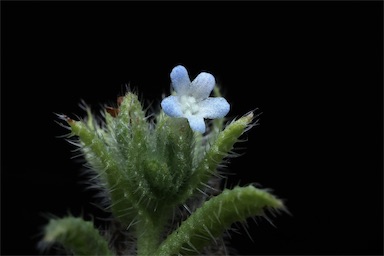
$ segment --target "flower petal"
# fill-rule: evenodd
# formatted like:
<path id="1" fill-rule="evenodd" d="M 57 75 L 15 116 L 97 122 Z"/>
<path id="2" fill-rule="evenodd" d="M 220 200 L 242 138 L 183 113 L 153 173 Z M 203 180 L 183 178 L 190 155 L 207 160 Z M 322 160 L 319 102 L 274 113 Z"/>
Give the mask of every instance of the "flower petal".
<path id="1" fill-rule="evenodd" d="M 204 118 L 200 116 L 192 115 L 188 115 L 190 116 L 187 116 L 188 121 L 190 126 L 192 130 L 197 131 L 201 133 L 204 133 L 206 128 L 205 125 Z"/>
<path id="2" fill-rule="evenodd" d="M 213 119 L 217 118 L 221 118 L 225 116 L 226 116 L 230 109 L 230 106 L 226 99 L 222 97 L 210 97 L 198 103 L 199 107 L 199 113 L 205 118 Z"/>
<path id="3" fill-rule="evenodd" d="M 181 105 L 179 101 L 177 96 L 175 96 L 171 95 L 163 99 L 161 103 L 161 106 L 163 110 L 168 116 L 175 117 L 182 117 L 183 115 Z"/>
<path id="4" fill-rule="evenodd" d="M 170 76 L 173 88 L 179 94 L 185 94 L 188 89 L 191 82 L 189 78 L 188 72 L 184 66 L 179 65 L 175 67 L 172 69 Z"/>
<path id="5" fill-rule="evenodd" d="M 216 83 L 213 75 L 205 72 L 201 72 L 192 82 L 190 87 L 190 91 L 191 96 L 195 97 L 198 101 L 203 99 L 208 98 Z"/>

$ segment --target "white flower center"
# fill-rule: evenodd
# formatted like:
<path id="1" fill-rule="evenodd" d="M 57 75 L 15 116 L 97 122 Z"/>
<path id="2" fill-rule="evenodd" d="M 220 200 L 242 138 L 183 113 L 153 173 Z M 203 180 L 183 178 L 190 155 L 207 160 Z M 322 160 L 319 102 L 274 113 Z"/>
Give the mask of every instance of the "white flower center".
<path id="1" fill-rule="evenodd" d="M 195 98 L 191 96 L 183 95 L 179 98 L 183 114 L 186 115 L 194 115 L 198 113 L 199 109 L 199 107 Z"/>

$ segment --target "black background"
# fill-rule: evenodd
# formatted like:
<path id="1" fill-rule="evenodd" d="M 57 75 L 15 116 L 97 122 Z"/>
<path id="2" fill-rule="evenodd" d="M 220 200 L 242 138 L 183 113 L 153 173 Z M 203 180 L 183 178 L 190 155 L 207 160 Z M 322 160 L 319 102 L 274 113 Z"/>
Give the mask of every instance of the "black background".
<path id="1" fill-rule="evenodd" d="M 245 235 L 233 234 L 232 244 L 242 254 L 383 254 L 383 248 L 383 33 L 383 5 L 382 1 L 265 2 L 15 2 L 1 1 L 1 246 L 2 254 L 36 254 L 37 233 L 47 220 L 41 215 L 48 213 L 64 217 L 69 211 L 74 215 L 102 214 L 93 205 L 92 191 L 84 191 L 81 163 L 73 159 L 72 146 L 58 136 L 68 132 L 55 123 L 55 113 L 84 115 L 78 104 L 83 100 L 96 110 L 103 104 L 114 102 L 128 84 L 137 89 L 147 103 L 158 106 L 162 93 L 169 93 L 169 73 L 176 64 L 184 64 L 193 79 L 200 71 L 208 71 L 215 76 L 231 105 L 230 120 L 258 107 L 260 125 L 249 131 L 238 151 L 246 154 L 232 160 L 229 169 L 236 174 L 229 179 L 229 186 L 257 182 L 285 200 L 292 216 L 284 214 L 273 219 L 276 229 L 264 220 L 248 223 L 253 242 Z"/>

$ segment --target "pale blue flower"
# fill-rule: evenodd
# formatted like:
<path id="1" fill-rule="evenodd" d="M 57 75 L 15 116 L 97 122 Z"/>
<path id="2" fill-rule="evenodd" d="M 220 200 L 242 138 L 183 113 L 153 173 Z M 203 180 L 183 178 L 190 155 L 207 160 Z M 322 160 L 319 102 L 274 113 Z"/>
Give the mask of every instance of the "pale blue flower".
<path id="1" fill-rule="evenodd" d="M 176 93 L 176 95 L 172 95 L 167 97 L 162 100 L 161 105 L 166 114 L 172 117 L 178 117 L 187 118 L 190 126 L 192 130 L 204 133 L 206 128 L 204 120 L 205 118 L 212 119 L 224 117 L 229 112 L 230 106 L 226 99 L 222 97 L 209 97 L 216 83 L 213 75 L 202 71 L 191 83 L 187 70 L 182 66 L 180 65 L 173 68 L 170 75 L 172 86 Z"/>

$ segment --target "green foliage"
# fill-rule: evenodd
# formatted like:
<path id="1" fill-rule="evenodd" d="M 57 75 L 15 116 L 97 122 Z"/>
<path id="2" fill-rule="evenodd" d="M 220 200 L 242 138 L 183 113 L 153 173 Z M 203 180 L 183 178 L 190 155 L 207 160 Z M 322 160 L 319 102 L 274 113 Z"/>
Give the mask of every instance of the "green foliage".
<path id="1" fill-rule="evenodd" d="M 237 221 L 245 221 L 247 218 L 264 214 L 264 208 L 268 207 L 271 209 L 284 209 L 282 202 L 267 192 L 256 188 L 252 186 L 247 187 L 236 187 L 232 190 L 226 189 L 219 195 L 207 201 L 198 209 L 185 221 L 181 225 L 177 230 L 170 234 L 156 252 L 155 255 L 174 255 L 178 254 L 187 255 L 199 253 L 203 247 L 214 241 L 215 238 L 219 236 L 233 223 Z"/>
<path id="2" fill-rule="evenodd" d="M 107 191 L 112 217 L 118 221 L 124 230 L 128 230 L 137 242 L 132 246 L 138 255 L 164 255 L 187 254 L 201 252 L 213 239 L 218 237 L 235 222 L 244 221 L 249 217 L 263 215 L 265 209 L 284 209 L 283 202 L 267 192 L 251 186 L 224 190 L 221 194 L 211 198 L 201 205 L 195 205 L 196 210 L 181 223 L 171 223 L 172 217 L 182 204 L 187 207 L 193 198 L 206 198 L 200 191 L 209 190 L 211 179 L 217 176 L 217 168 L 231 152 L 243 133 L 254 125 L 254 116 L 252 112 L 224 126 L 223 119 L 214 120 L 207 134 L 202 135 L 191 130 L 186 118 L 171 118 L 161 111 L 151 119 L 146 114 L 143 107 L 135 93 L 130 92 L 119 98 L 117 108 L 104 108 L 104 120 L 95 119 L 88 107 L 86 119 L 77 121 L 64 116 L 71 130 L 70 136 L 80 148 L 87 162 L 100 180 L 100 186 Z M 80 255 L 90 254 L 94 255 L 103 254 L 107 255 L 117 251 L 100 236 L 89 222 L 70 217 L 49 222 L 43 242 L 58 242 L 75 254 Z M 132 251 L 131 247 L 120 253 Z"/>
<path id="3" fill-rule="evenodd" d="M 56 243 L 60 243 L 70 252 L 76 255 L 115 255 L 109 250 L 107 241 L 100 234 L 98 230 L 94 228 L 93 223 L 89 221 L 86 221 L 80 218 L 70 217 L 59 219 L 51 219 L 45 228 L 45 235 L 42 241 L 47 244 Z"/>

